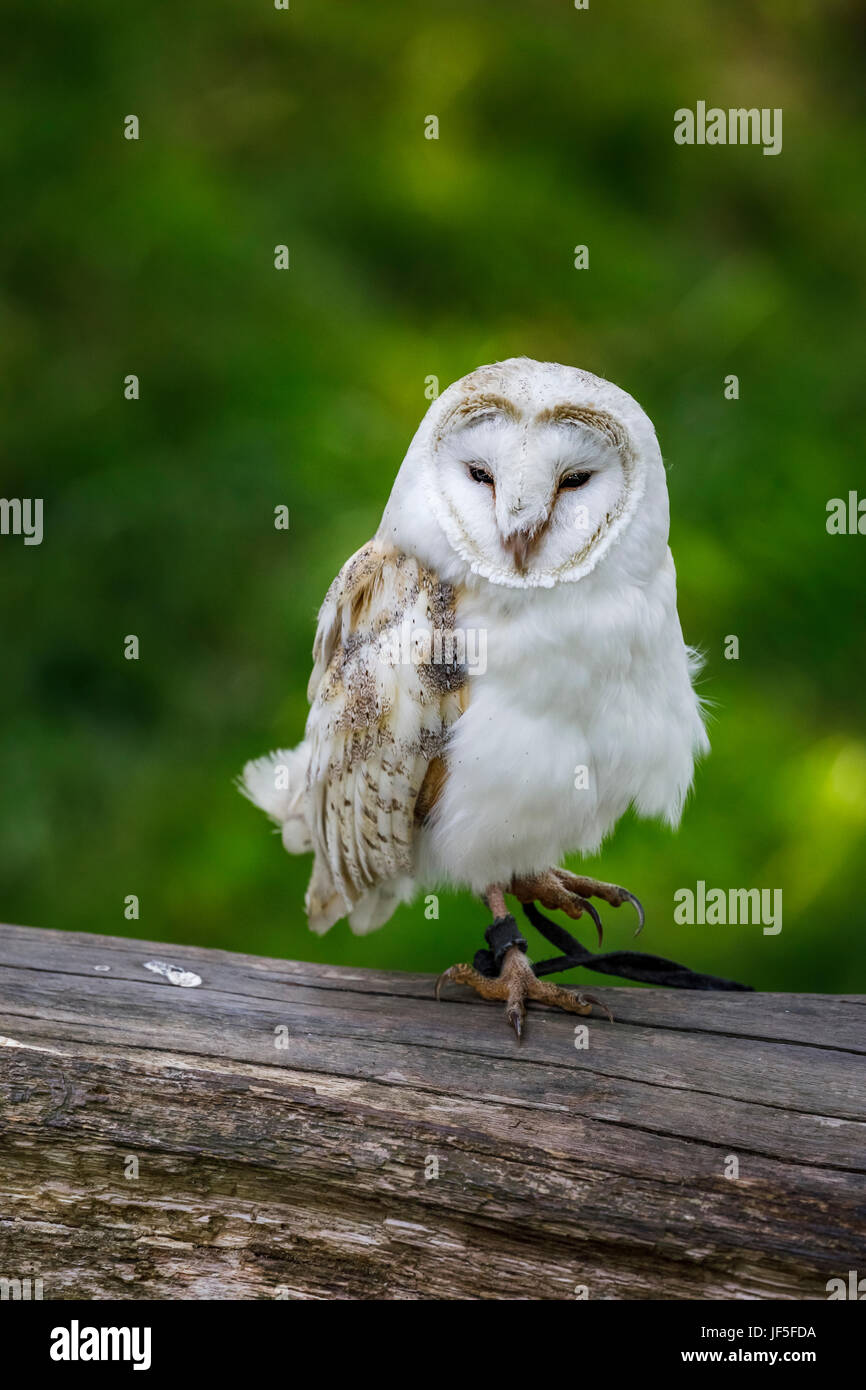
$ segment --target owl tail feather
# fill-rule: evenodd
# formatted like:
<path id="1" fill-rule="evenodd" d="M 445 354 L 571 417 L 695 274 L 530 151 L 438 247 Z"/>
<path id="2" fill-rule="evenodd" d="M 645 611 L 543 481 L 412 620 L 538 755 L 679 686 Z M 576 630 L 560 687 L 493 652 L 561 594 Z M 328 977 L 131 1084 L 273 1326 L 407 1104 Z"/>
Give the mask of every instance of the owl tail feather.
<path id="1" fill-rule="evenodd" d="M 309 853 L 314 849 L 308 818 L 309 799 L 306 782 L 310 753 L 309 744 L 303 743 L 291 750 L 278 750 L 247 763 L 238 781 L 239 790 L 280 827 L 285 850 L 293 854 Z M 376 929 L 387 921 L 401 902 L 410 901 L 415 886 L 409 876 L 401 876 L 348 899 L 338 890 L 326 858 L 317 852 L 305 903 L 310 928 L 317 934 L 324 934 L 340 919 L 347 917 L 352 931 L 360 936 Z"/>
<path id="2" fill-rule="evenodd" d="M 307 819 L 306 777 L 309 760 L 309 747 L 305 742 L 290 750 L 279 750 L 246 763 L 238 783 L 240 791 L 271 818 L 281 828 L 284 847 L 290 853 L 297 854 L 308 853 L 314 848 Z"/>

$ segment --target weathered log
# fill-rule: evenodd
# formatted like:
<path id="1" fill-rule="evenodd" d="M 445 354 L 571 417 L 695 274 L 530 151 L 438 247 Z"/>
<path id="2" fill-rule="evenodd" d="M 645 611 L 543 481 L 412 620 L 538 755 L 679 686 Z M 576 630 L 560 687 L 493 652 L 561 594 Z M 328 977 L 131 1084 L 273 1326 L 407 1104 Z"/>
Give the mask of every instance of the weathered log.
<path id="1" fill-rule="evenodd" d="M 803 995 L 697 994 L 592 986 L 616 1017 L 583 1019 L 532 1006 L 522 1044 L 507 1030 L 501 1008 L 456 988 L 437 1006 L 430 977 L 321 966 L 132 940 L 5 926 L 0 931 L 0 1277 L 40 1279 L 47 1298 L 784 1298 L 826 1299 L 826 1281 L 866 1267 L 864 1224 L 866 998 Z M 201 985 L 181 988 L 145 966 L 156 959 L 198 974 Z"/>

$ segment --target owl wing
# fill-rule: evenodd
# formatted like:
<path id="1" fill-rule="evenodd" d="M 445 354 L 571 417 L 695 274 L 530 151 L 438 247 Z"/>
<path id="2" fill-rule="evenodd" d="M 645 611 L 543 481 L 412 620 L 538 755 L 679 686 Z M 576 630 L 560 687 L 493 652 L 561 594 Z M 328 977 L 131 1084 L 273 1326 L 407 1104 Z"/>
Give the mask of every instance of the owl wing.
<path id="1" fill-rule="evenodd" d="M 349 912 L 354 928 L 367 931 L 387 918 L 395 905 L 394 881 L 412 876 L 413 834 L 419 811 L 429 796 L 418 799 L 429 773 L 437 771 L 448 727 L 459 716 L 466 671 L 454 658 L 455 593 L 411 557 L 372 540 L 346 563 L 328 593 L 321 611 L 314 648 L 314 667 L 308 689 L 311 710 L 306 730 L 310 753 L 308 776 L 308 819 L 316 858 L 306 903 L 312 929 L 323 931 Z M 380 904 L 370 910 L 370 896 Z"/>

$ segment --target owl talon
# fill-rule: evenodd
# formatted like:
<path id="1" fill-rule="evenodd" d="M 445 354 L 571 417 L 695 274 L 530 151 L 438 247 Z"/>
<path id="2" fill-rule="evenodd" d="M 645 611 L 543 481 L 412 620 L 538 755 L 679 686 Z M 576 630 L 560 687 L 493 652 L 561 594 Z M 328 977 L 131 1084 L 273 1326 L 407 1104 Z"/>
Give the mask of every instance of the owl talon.
<path id="1" fill-rule="evenodd" d="M 508 1005 L 506 1009 L 506 1017 L 513 1029 L 519 1042 L 521 1040 L 525 1021 L 525 1004 L 523 998 L 517 1001 Z"/>
<path id="2" fill-rule="evenodd" d="M 620 886 L 573 874 L 566 870 L 554 869 L 552 871 L 567 890 L 583 898 L 596 897 L 615 907 L 621 907 L 626 901 L 634 905 L 638 918 L 638 925 L 634 933 L 635 936 L 639 935 L 645 923 L 645 912 L 640 900 L 628 890 Z"/>
<path id="3" fill-rule="evenodd" d="M 603 926 L 598 912 L 588 899 L 575 895 L 574 901 L 580 905 L 582 911 L 587 913 L 591 918 L 595 924 L 597 932 L 598 944 L 600 947 L 603 942 Z"/>
<path id="4" fill-rule="evenodd" d="M 588 899 L 592 894 L 579 887 L 575 887 L 575 877 L 562 870 L 551 869 L 539 874 L 514 877 L 507 890 L 522 903 L 539 902 L 549 910 L 562 910 L 575 921 L 585 913 L 594 921 L 600 946 L 603 940 L 603 926 L 598 912 Z M 592 884 L 594 880 L 582 880 L 581 882 Z"/>
<path id="5" fill-rule="evenodd" d="M 638 918 L 638 924 L 633 934 L 636 938 L 641 932 L 645 923 L 645 912 L 641 902 L 637 897 L 628 890 L 621 888 L 619 889 L 624 901 L 630 902 L 635 908 Z"/>
<path id="6" fill-rule="evenodd" d="M 454 971 L 459 967 L 451 967 L 441 973 L 437 979 L 435 985 L 435 997 L 438 1003 L 441 998 L 441 988 L 443 983 L 454 978 Z"/>
<path id="7" fill-rule="evenodd" d="M 466 964 L 454 965 L 441 974 L 436 984 L 436 998 L 440 999 L 440 988 L 445 981 L 467 985 L 475 990 L 482 998 L 506 1001 L 506 1018 L 520 1042 L 524 1033 L 527 1001 L 532 1000 L 585 1016 L 591 1014 L 594 1004 L 602 1009 L 612 1022 L 612 1016 L 606 1005 L 595 997 L 538 979 L 525 953 L 518 947 L 510 947 L 504 956 L 500 975 L 492 979 L 483 975 L 473 967 Z"/>

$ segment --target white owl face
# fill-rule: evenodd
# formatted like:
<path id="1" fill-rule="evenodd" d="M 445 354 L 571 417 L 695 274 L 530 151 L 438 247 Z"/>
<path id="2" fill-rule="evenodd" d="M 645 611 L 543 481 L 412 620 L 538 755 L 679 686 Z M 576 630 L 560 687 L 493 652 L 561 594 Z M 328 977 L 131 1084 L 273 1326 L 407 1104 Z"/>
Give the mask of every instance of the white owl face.
<path id="1" fill-rule="evenodd" d="M 475 406 L 471 401 L 459 410 L 458 417 L 442 436 L 437 449 L 436 465 L 441 495 L 461 522 L 464 536 L 472 551 L 495 571 L 510 574 L 517 583 L 532 583 L 534 576 L 555 574 L 588 552 L 624 502 L 626 479 L 621 453 L 598 429 L 573 415 L 566 406 L 521 415 L 509 400 L 485 398 Z"/>
<path id="2" fill-rule="evenodd" d="M 652 423 L 631 396 L 614 385 L 583 370 L 518 358 L 482 367 L 449 386 L 430 407 L 415 436 L 400 471 L 378 534 L 382 539 L 403 546 L 452 582 L 470 574 L 510 588 L 548 587 L 581 579 L 618 543 L 618 564 L 635 576 L 656 563 L 658 549 L 667 545 L 668 510 L 665 474 Z"/>

